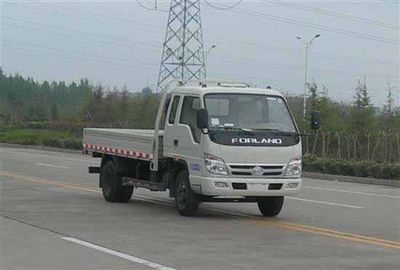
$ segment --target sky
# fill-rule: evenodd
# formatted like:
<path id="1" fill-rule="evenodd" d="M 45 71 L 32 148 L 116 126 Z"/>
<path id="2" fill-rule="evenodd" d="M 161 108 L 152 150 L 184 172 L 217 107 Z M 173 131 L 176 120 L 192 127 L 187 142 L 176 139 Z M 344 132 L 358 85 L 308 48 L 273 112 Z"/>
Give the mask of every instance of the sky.
<path id="1" fill-rule="evenodd" d="M 326 87 L 328 96 L 339 101 L 351 102 L 357 81 L 365 77 L 373 104 L 380 106 L 384 104 L 387 94 L 388 83 L 393 87 L 396 105 L 400 106 L 399 71 L 400 56 L 399 51 L 399 1 L 319 1 L 315 2 L 266 0 L 248 1 L 244 0 L 233 9 L 221 10 L 238 2 L 232 1 L 201 0 L 201 9 L 204 44 L 206 50 L 216 44 L 208 57 L 207 70 L 209 79 L 225 79 L 249 82 L 260 87 L 270 86 L 285 93 L 302 95 L 304 83 L 304 44 L 295 37 L 300 35 L 306 42 L 319 33 L 321 38 L 315 39 L 309 51 L 308 79 Z M 1 14 L 1 66 L 6 73 L 32 77 L 38 81 L 53 80 L 75 81 L 87 77 L 92 83 L 105 85 L 110 88 L 126 86 L 130 91 L 138 91 L 146 85 L 156 87 L 170 1 L 157 1 L 158 10 L 154 10 L 155 2 L 147 0 L 117 1 L 23 1 L 0 0 Z"/>

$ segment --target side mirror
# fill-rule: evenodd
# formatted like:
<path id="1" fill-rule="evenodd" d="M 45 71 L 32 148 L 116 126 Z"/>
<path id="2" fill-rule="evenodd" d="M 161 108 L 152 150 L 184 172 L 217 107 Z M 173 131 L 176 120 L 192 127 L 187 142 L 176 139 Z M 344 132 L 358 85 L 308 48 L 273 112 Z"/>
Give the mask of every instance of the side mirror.
<path id="1" fill-rule="evenodd" d="M 319 111 L 315 110 L 314 109 L 311 113 L 311 129 L 314 130 L 318 130 L 320 127 L 320 115 Z"/>
<path id="2" fill-rule="evenodd" d="M 205 109 L 201 109 L 197 110 L 197 127 L 200 129 L 204 129 L 208 128 L 208 111 Z"/>

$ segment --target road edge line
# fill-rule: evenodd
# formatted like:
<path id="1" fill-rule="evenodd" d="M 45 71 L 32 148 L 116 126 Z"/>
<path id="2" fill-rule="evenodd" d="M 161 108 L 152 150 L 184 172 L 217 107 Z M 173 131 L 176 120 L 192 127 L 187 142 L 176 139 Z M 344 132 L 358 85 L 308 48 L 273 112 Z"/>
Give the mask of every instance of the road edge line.
<path id="1" fill-rule="evenodd" d="M 71 237 L 61 237 L 61 239 L 80 245 L 89 248 L 105 253 L 136 263 L 141 264 L 154 269 L 163 270 L 176 270 L 176 268 L 173 268 L 166 266 L 153 262 L 137 257 L 130 255 L 117 251 L 85 241 Z"/>

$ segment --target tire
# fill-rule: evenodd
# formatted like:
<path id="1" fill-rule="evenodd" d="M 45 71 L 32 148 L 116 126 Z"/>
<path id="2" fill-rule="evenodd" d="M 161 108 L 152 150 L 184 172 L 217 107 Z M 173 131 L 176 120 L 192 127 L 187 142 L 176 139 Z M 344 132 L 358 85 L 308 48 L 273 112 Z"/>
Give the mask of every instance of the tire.
<path id="1" fill-rule="evenodd" d="M 282 208 L 284 200 L 284 196 L 271 196 L 269 197 L 262 197 L 257 199 L 257 202 L 259 210 L 263 216 L 268 217 L 273 217 L 277 216 L 280 212 Z"/>
<path id="2" fill-rule="evenodd" d="M 118 173 L 115 165 L 113 161 L 108 161 L 101 169 L 100 178 L 102 185 L 102 191 L 104 199 L 108 202 L 121 202 L 125 203 L 130 201 L 133 191 L 133 187 L 129 186 L 125 187 L 121 184 L 122 177 Z"/>
<path id="3" fill-rule="evenodd" d="M 118 202 L 124 203 L 128 203 L 131 200 L 133 192 L 133 186 L 121 186 L 121 189 L 118 196 Z"/>
<path id="4" fill-rule="evenodd" d="M 189 180 L 189 175 L 187 170 L 183 170 L 178 173 L 176 180 L 176 186 L 175 201 L 177 210 L 180 215 L 185 216 L 193 216 L 196 214 L 200 201 L 199 196 L 192 191 Z"/>

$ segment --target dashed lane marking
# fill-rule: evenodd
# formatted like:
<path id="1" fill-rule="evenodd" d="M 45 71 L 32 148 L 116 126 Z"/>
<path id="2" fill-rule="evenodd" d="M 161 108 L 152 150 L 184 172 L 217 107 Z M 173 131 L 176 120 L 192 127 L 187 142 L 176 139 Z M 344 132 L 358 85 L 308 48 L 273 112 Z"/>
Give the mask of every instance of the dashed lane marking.
<path id="1" fill-rule="evenodd" d="M 322 190 L 339 192 L 346 193 L 363 195 L 381 197 L 397 199 L 400 199 L 400 196 L 384 194 L 370 192 L 366 192 L 349 190 L 340 189 L 330 188 L 319 187 L 313 186 L 309 186 L 307 185 L 303 188 L 309 189 Z"/>
<path id="2" fill-rule="evenodd" d="M 286 196 L 285 198 L 293 200 L 301 201 L 306 202 L 321 204 L 326 205 L 342 207 L 348 208 L 359 209 L 363 209 L 364 207 L 352 205 L 346 204 L 337 203 L 324 201 L 315 200 L 300 198 L 296 197 Z"/>
<path id="3" fill-rule="evenodd" d="M 37 165 L 42 166 L 55 168 L 64 169 L 69 169 L 70 167 L 63 166 L 51 164 L 43 163 L 36 163 Z"/>

